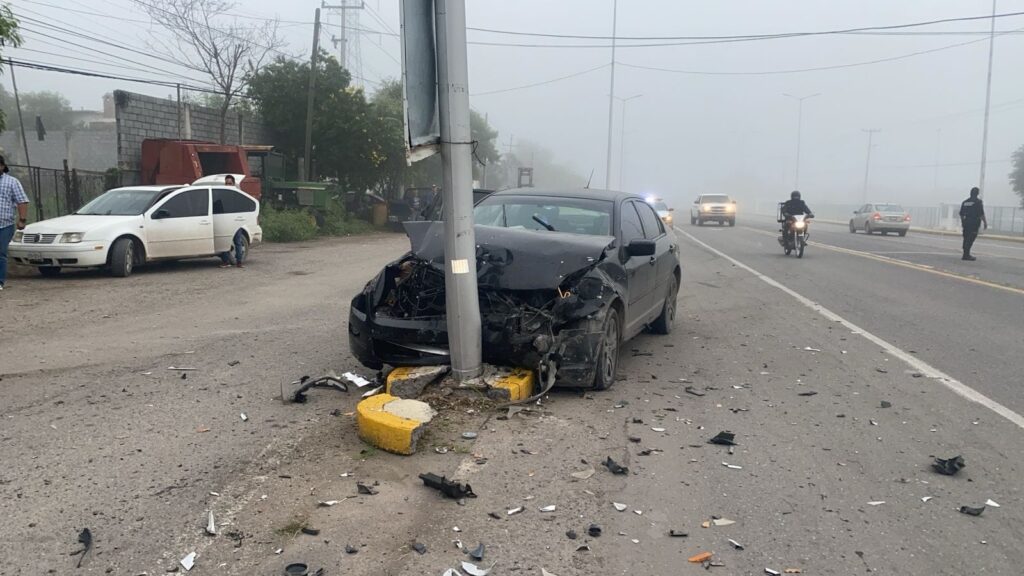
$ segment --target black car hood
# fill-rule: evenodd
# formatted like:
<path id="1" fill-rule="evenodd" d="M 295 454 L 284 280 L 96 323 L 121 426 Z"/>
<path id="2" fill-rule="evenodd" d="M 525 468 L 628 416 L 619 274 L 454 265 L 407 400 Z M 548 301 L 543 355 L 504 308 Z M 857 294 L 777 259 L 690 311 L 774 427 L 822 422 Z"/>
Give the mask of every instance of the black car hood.
<path id="1" fill-rule="evenodd" d="M 593 236 L 567 233 L 547 232 L 477 225 L 475 231 L 478 279 L 479 287 L 514 290 L 554 289 L 560 286 L 567 276 L 592 268 L 606 256 L 607 250 L 615 244 L 615 238 L 611 236 Z M 405 227 L 411 242 L 413 254 L 444 269 L 444 222 L 405 222 Z"/>

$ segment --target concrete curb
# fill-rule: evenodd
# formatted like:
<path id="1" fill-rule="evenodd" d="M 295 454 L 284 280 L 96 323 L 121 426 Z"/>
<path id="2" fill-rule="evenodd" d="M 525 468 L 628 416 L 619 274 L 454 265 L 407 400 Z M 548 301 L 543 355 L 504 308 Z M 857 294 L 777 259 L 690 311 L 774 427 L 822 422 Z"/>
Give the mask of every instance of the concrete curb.
<path id="1" fill-rule="evenodd" d="M 366 442 L 378 448 L 395 454 L 410 455 L 416 452 L 418 440 L 422 435 L 429 420 L 420 420 L 397 415 L 388 411 L 388 405 L 398 402 L 415 402 L 417 401 L 404 400 L 388 394 L 379 394 L 361 401 L 357 406 L 357 424 L 359 437 Z"/>
<path id="2" fill-rule="evenodd" d="M 417 398 L 428 385 L 438 381 L 449 372 L 449 366 L 425 366 L 423 367 L 395 367 L 388 375 L 386 383 L 386 393 L 401 398 Z"/>
<path id="3" fill-rule="evenodd" d="M 522 368 L 513 368 L 499 373 L 487 379 L 487 383 L 490 387 L 488 391 L 488 396 L 499 401 L 516 402 L 531 397 L 536 383 L 536 376 L 534 371 Z"/>

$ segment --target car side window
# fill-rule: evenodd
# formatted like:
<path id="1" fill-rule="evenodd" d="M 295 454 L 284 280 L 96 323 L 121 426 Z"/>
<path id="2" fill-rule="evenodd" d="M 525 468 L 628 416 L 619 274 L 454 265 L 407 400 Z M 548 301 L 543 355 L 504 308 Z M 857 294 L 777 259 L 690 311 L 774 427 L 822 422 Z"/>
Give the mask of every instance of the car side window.
<path id="1" fill-rule="evenodd" d="M 622 204 L 620 223 L 623 246 L 628 245 L 633 239 L 643 239 L 644 235 L 640 217 L 638 213 L 634 202 L 629 201 Z"/>
<path id="2" fill-rule="evenodd" d="M 256 212 L 256 202 L 252 199 L 234 190 L 219 188 L 213 188 L 213 214 L 241 213 Z"/>
<path id="3" fill-rule="evenodd" d="M 207 216 L 209 212 L 209 189 L 195 189 L 185 191 L 173 196 L 157 209 L 168 212 L 166 218 L 178 218 Z"/>
<path id="4" fill-rule="evenodd" d="M 651 206 L 645 202 L 642 203 L 634 202 L 634 206 L 639 212 L 644 232 L 645 239 L 653 240 L 665 233 L 661 219 L 657 215 Z"/>

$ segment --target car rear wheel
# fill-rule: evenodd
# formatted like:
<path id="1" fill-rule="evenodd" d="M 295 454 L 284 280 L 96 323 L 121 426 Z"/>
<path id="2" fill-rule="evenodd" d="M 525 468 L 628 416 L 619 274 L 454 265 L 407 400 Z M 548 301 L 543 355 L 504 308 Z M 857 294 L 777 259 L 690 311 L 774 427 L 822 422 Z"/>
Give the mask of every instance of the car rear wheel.
<path id="1" fill-rule="evenodd" d="M 49 266 L 39 266 L 38 270 L 41 275 L 45 277 L 56 277 L 60 275 L 61 271 L 61 267 Z"/>
<path id="2" fill-rule="evenodd" d="M 904 237 L 907 235 L 907 231 L 903 230 L 905 231 L 899 231 L 898 233 L 900 237 Z"/>
<path id="3" fill-rule="evenodd" d="M 691 224 L 691 226 L 694 225 L 696 225 L 697 221 L 697 219 L 691 216 L 690 220 Z"/>
<path id="4" fill-rule="evenodd" d="M 678 291 L 679 285 L 677 279 L 673 276 L 669 285 L 668 290 L 661 314 L 651 325 L 651 329 L 654 333 L 666 335 L 672 332 L 676 312 Z"/>
<path id="5" fill-rule="evenodd" d="M 697 225 L 699 226 L 703 226 L 705 221 L 699 218 L 697 220 Z"/>
<path id="6" fill-rule="evenodd" d="M 614 308 L 608 307 L 603 326 L 603 335 L 599 347 L 599 352 L 596 363 L 597 371 L 595 376 L 594 385 L 594 390 L 606 390 L 614 384 L 615 376 L 617 369 L 619 346 L 621 337 L 618 314 Z"/>
<path id="7" fill-rule="evenodd" d="M 110 263 L 110 270 L 112 275 L 116 277 L 128 277 L 133 272 L 135 247 L 134 242 L 128 238 L 120 238 L 114 242 L 111 248 Z"/>
<path id="8" fill-rule="evenodd" d="M 865 225 L 865 233 L 869 235 L 873 234 L 873 231 L 870 222 L 866 222 Z"/>

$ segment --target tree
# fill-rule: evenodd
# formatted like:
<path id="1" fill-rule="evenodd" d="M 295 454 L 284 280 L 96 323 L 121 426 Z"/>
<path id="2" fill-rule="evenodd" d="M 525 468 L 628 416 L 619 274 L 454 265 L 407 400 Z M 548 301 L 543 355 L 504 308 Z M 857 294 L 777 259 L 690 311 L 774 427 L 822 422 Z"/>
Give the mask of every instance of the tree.
<path id="1" fill-rule="evenodd" d="M 285 42 L 278 36 L 278 23 L 275 19 L 256 26 L 240 24 L 236 18 L 229 22 L 225 19 L 238 4 L 225 0 L 161 0 L 159 4 L 146 0 L 135 0 L 150 16 L 153 21 L 168 30 L 174 37 L 178 50 L 167 50 L 169 56 L 184 66 L 203 73 L 210 78 L 220 98 L 220 142 L 225 143 L 227 114 L 235 98 L 247 90 L 249 80 L 261 67 L 272 52 L 278 52 Z"/>
<path id="2" fill-rule="evenodd" d="M 5 3 L 0 6 L 0 46 L 6 47 L 7 46 L 16 47 L 20 46 L 22 40 L 18 31 L 18 22 L 11 10 L 9 5 Z M 5 129 L 6 125 L 5 109 L 0 109 L 0 130 Z M 4 71 L 0 68 L 0 75 Z"/>
<path id="3" fill-rule="evenodd" d="M 1024 209 L 1024 145 L 1017 149 L 1012 156 L 1013 164 L 1013 168 L 1010 174 L 1010 181 L 1014 191 L 1021 199 L 1021 205 Z"/>
<path id="4" fill-rule="evenodd" d="M 34 120 L 36 116 L 40 117 L 47 131 L 62 130 L 72 126 L 71 106 L 67 99 L 61 94 L 56 92 L 41 91 L 21 93 L 20 97 L 22 112 L 27 125 L 34 125 Z M 16 105 L 13 97 L 5 92 L 0 95 L 0 104 L 4 115 L 13 118 L 17 117 Z"/>

